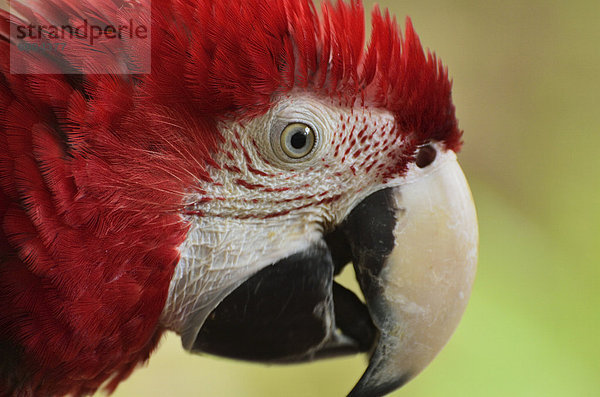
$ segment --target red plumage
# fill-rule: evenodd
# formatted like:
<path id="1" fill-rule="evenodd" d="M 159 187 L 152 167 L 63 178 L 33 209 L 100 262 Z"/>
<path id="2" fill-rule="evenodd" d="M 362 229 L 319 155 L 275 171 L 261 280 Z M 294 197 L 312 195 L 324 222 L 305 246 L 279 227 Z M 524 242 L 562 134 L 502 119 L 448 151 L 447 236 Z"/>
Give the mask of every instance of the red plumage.
<path id="1" fill-rule="evenodd" d="M 116 74 L 134 68 L 144 49 L 130 46 L 124 39 L 98 57 L 97 48 L 81 46 L 76 57 L 25 57 L 17 59 L 26 69 L 47 74 L 10 74 L 9 14 L 0 13 L 0 308 L 0 395 L 54 395 L 91 393 L 109 379 L 111 390 L 151 353 L 164 330 L 157 324 L 187 226 L 182 219 L 186 194 L 210 178 L 206 170 L 219 146 L 218 122 L 229 119 L 247 119 L 266 112 L 279 96 L 297 88 L 332 98 L 347 106 L 364 105 L 386 108 L 397 116 L 399 136 L 414 132 L 414 146 L 436 139 L 455 151 L 460 147 L 460 136 L 450 96 L 451 84 L 442 65 L 432 54 L 425 54 L 408 20 L 403 39 L 394 20 L 374 9 L 372 40 L 365 51 L 363 6 L 360 2 L 323 4 L 321 16 L 308 0 L 152 0 L 151 74 Z M 74 24 L 87 18 L 117 20 L 137 10 L 121 0 L 84 1 L 48 0 L 36 12 L 12 2 L 29 23 L 65 19 Z M 82 66 L 114 69 L 112 74 L 61 74 L 67 68 L 75 73 Z"/>

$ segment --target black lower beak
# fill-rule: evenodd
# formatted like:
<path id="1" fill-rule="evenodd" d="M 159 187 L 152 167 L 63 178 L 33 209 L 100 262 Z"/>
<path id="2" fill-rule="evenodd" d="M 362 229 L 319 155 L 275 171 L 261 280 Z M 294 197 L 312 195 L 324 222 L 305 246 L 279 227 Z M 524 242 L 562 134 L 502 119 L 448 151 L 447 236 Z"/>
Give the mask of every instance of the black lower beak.
<path id="1" fill-rule="evenodd" d="M 306 250 L 286 258 L 254 275 L 223 300 L 206 320 L 194 344 L 194 349 L 231 358 L 263 362 L 296 362 L 368 351 L 372 347 L 376 337 L 376 331 L 366 307 L 355 294 L 334 281 L 335 268 L 329 248 L 322 240 Z"/>
<path id="2" fill-rule="evenodd" d="M 299 362 L 328 357 L 372 351 L 379 337 L 378 329 L 373 323 L 367 306 L 351 291 L 334 281 L 334 277 L 351 261 L 361 266 L 356 267 L 359 282 L 367 297 L 378 294 L 372 280 L 382 269 L 382 264 L 394 247 L 395 210 L 390 195 L 390 190 L 386 189 L 373 194 L 355 208 L 340 227 L 304 251 L 283 259 L 257 273 L 224 299 L 206 320 L 197 337 L 193 349 L 230 358 L 262 362 Z M 369 236 L 363 239 L 356 239 L 355 236 Z"/>

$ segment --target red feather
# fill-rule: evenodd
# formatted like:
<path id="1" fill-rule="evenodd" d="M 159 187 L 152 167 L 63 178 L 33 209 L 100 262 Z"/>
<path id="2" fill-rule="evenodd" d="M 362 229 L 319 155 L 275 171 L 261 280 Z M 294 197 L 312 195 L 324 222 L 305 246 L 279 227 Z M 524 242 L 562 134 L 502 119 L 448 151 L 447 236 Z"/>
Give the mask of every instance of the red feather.
<path id="1" fill-rule="evenodd" d="M 163 332 L 158 321 L 188 225 L 182 221 L 186 194 L 209 179 L 207 169 L 221 141 L 217 126 L 224 119 L 244 120 L 267 112 L 280 96 L 296 88 L 332 98 L 349 107 L 357 104 L 387 109 L 396 115 L 398 139 L 409 137 L 413 147 L 431 140 L 443 141 L 449 149 L 459 150 L 461 137 L 450 96 L 451 84 L 444 68 L 434 55 L 424 52 L 408 19 L 403 39 L 394 20 L 374 9 L 372 39 L 365 50 L 364 13 L 361 1 L 323 3 L 320 16 L 310 0 L 152 0 L 151 74 L 133 74 L 146 49 L 124 40 L 105 42 L 104 51 L 72 41 L 76 56 L 21 56 L 14 64 L 36 74 L 11 74 L 9 28 L 10 15 L 0 11 L 0 308 L 0 395 L 78 395 L 92 393 L 110 378 L 110 391 L 141 362 L 147 359 Z M 75 25 L 86 19 L 106 22 L 124 20 L 150 4 L 149 0 L 139 1 L 139 8 L 124 0 L 45 0 L 34 10 L 14 1 L 13 5 L 30 23 L 47 24 L 63 20 Z M 386 171 L 391 177 L 406 167 L 406 155 L 403 160 Z M 67 74 L 63 72 L 100 71 L 109 68 L 113 74 Z"/>

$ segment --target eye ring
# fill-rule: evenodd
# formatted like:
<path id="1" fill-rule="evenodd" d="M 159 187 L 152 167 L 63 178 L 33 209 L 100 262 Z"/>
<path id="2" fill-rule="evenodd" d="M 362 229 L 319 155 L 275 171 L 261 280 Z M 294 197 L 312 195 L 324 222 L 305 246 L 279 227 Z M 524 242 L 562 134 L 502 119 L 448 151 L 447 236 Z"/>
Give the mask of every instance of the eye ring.
<path id="1" fill-rule="evenodd" d="M 288 159 L 297 160 L 303 159 L 312 153 L 317 141 L 317 135 L 314 129 L 310 126 L 304 123 L 298 122 L 287 124 L 287 126 L 282 130 L 279 140 L 279 144 L 282 152 Z"/>

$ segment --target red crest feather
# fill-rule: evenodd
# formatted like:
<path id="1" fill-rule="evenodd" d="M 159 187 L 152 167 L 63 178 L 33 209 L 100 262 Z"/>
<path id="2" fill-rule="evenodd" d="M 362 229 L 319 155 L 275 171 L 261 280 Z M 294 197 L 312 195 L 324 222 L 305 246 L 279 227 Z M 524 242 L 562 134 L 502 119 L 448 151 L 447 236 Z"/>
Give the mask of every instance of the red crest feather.
<path id="1" fill-rule="evenodd" d="M 373 30 L 370 42 L 365 49 L 364 10 L 360 1 L 324 3 L 319 14 L 310 0 L 152 0 L 151 49 L 121 39 L 101 47 L 78 45 L 75 56 L 23 55 L 10 63 L 11 42 L 10 25 L 20 22 L 47 24 L 58 21 L 117 21 L 136 14 L 140 7 L 150 7 L 150 0 L 46 0 L 29 7 L 12 1 L 19 18 L 0 10 L 0 307 L 0 394 L 35 395 L 89 394 L 111 378 L 111 390 L 140 362 L 147 359 L 163 331 L 157 323 L 187 227 L 179 215 L 190 187 L 210 178 L 206 169 L 221 141 L 216 125 L 226 119 L 246 119 L 266 112 L 280 96 L 295 89 L 318 93 L 348 106 L 370 106 L 389 109 L 396 117 L 400 133 L 413 137 L 414 146 L 434 139 L 458 151 L 461 135 L 454 114 L 447 72 L 433 54 L 424 51 L 408 19 L 403 38 L 394 20 L 376 8 L 372 16 Z M 135 74 L 147 49 L 151 56 L 152 73 Z M 39 74 L 11 74 L 14 65 Z M 84 70 L 111 70 L 108 74 L 76 74 Z"/>

